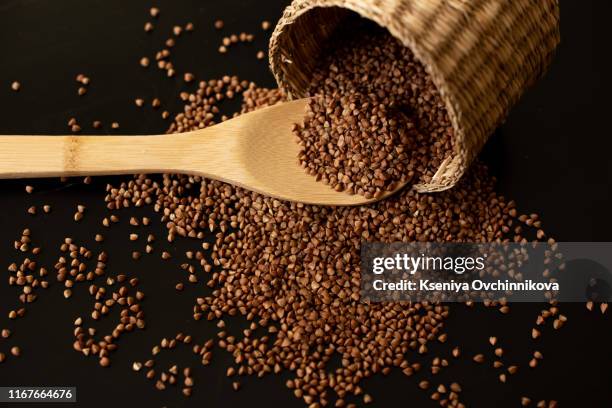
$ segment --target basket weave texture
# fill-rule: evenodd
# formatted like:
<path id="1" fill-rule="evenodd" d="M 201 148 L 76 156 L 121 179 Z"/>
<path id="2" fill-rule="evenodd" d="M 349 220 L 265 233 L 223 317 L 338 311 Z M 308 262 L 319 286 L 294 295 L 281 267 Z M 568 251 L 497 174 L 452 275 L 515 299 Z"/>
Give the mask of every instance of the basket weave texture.
<path id="1" fill-rule="evenodd" d="M 286 91 L 290 98 L 307 96 L 310 79 L 328 39 L 336 28 L 352 11 L 384 27 L 414 53 L 424 66 L 440 92 L 455 131 L 455 152 L 441 164 L 430 183 L 414 186 L 420 192 L 442 191 L 455 185 L 494 131 L 505 119 L 509 111 L 528 87 L 543 75 L 550 65 L 554 51 L 560 40 L 558 0 L 294 0 L 285 10 L 270 40 L 270 64 L 279 86 Z"/>

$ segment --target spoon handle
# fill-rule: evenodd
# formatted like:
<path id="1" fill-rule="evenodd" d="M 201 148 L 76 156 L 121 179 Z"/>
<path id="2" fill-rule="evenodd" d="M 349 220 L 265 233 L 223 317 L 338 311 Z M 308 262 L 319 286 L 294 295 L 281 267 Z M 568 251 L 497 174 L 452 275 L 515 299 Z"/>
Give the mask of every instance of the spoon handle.
<path id="1" fill-rule="evenodd" d="M 159 136 L 0 136 L 0 178 L 24 178 L 66 176 L 107 175 L 162 172 L 180 169 L 185 145 L 177 142 L 177 135 L 161 135 Z"/>

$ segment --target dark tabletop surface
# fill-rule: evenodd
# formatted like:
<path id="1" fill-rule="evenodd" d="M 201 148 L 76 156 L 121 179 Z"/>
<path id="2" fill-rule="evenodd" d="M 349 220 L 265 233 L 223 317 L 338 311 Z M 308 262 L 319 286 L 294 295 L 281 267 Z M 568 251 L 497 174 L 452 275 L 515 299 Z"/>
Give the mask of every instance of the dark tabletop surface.
<path id="1" fill-rule="evenodd" d="M 258 49 L 266 49 L 268 35 L 260 31 L 261 20 L 276 22 L 286 2 L 273 0 L 182 1 L 100 0 L 1 0 L 0 11 L 0 134 L 67 134 L 67 119 L 77 117 L 87 133 L 96 133 L 89 126 L 94 119 L 104 121 L 105 128 L 97 133 L 108 133 L 110 122 L 119 121 L 121 134 L 164 133 L 168 125 L 155 110 L 136 108 L 133 99 L 158 97 L 172 114 L 182 110 L 179 91 L 196 89 L 179 78 L 167 79 L 156 69 L 144 70 L 137 64 L 141 56 L 153 56 L 176 24 L 195 23 L 196 31 L 180 38 L 172 59 L 179 72 L 191 71 L 199 78 L 216 78 L 229 73 L 265 86 L 275 85 L 265 63 L 254 58 Z M 99 222 L 107 213 L 103 200 L 107 181 L 115 185 L 131 177 L 95 178 L 93 185 L 55 180 L 0 181 L 0 268 L 24 257 L 12 247 L 24 227 L 30 227 L 34 243 L 44 250 L 37 260 L 51 269 L 59 256 L 59 245 L 67 235 L 96 252 L 103 248 L 110 254 L 109 268 L 115 273 L 126 272 L 140 277 L 147 298 L 143 304 L 149 326 L 120 340 L 110 368 L 101 368 L 95 358 L 85 358 L 72 349 L 74 319 L 92 307 L 84 286 L 67 301 L 57 285 L 42 293 L 23 319 L 8 321 L 8 311 L 18 306 L 19 288 L 0 283 L 0 328 L 9 327 L 14 333 L 9 340 L 0 339 L 0 351 L 7 352 L 13 344 L 21 346 L 23 355 L 0 364 L 0 386 L 76 385 L 80 407 L 132 406 L 158 407 L 201 406 L 303 406 L 284 385 L 286 376 L 241 379 L 242 389 L 235 393 L 224 373 L 230 358 L 225 352 L 216 352 L 211 367 L 202 367 L 187 346 L 161 355 L 158 364 L 180 363 L 194 366 L 196 384 L 192 398 L 186 400 L 174 386 L 162 393 L 131 367 L 131 361 L 147 359 L 154 344 L 183 330 L 200 342 L 215 335 L 215 325 L 192 321 L 191 308 L 198 291 L 193 286 L 179 294 L 174 290 L 181 261 L 179 255 L 167 264 L 152 256 L 134 262 L 129 254 L 137 247 L 126 239 L 132 228 L 127 222 L 131 214 L 159 219 L 152 208 L 121 210 L 121 223 L 106 231 Z M 486 147 L 482 157 L 499 180 L 498 191 L 515 200 L 524 212 L 540 212 L 546 231 L 560 241 L 611 241 L 612 172 L 608 88 L 611 69 L 607 53 L 609 2 L 565 0 L 561 1 L 562 42 L 549 75 L 525 96 Z M 549 330 L 535 346 L 529 334 L 542 304 L 513 305 L 509 316 L 490 310 L 468 310 L 462 306 L 454 307 L 448 322 L 449 344 L 460 344 L 467 354 L 484 351 L 487 337 L 494 333 L 503 343 L 509 359 L 523 363 L 520 372 L 503 385 L 492 368 L 465 359 L 455 363 L 432 380 L 434 384 L 458 381 L 463 385 L 462 400 L 472 407 L 519 406 L 520 397 L 558 400 L 561 406 L 584 407 L 612 406 L 610 366 L 612 333 L 609 317 L 587 312 L 582 304 L 563 305 L 569 323 L 559 331 Z M 364 387 L 375 399 L 374 406 L 439 406 L 415 385 L 431 375 L 424 372 L 409 380 L 399 372 L 366 380 Z M 224 33 L 244 31 L 256 33 L 255 44 L 238 46 L 222 57 L 216 50 Z M 153 33 L 144 34 L 143 27 L 153 4 L 162 10 Z M 92 79 L 88 94 L 79 98 L 74 77 L 82 72 Z M 545 358 L 535 371 L 524 365 L 536 345 Z M 31 206 L 53 205 L 52 214 L 32 216 L 25 211 Z M 86 217 L 78 224 L 71 220 L 77 204 L 87 205 Z M 165 249 L 177 255 L 196 244 L 181 241 Z M 448 353 L 449 346 L 434 345 L 430 354 L 416 361 L 429 362 L 437 352 Z M 158 237 L 165 237 L 163 224 L 156 222 L 147 228 Z M 226 30 L 218 33 L 212 25 L 216 18 L 224 19 Z M 107 238 L 103 246 L 93 241 L 94 234 L 103 232 Z M 12 80 L 19 80 L 23 87 L 17 94 L 9 89 Z M 26 183 L 35 187 L 33 195 L 24 192 Z"/>

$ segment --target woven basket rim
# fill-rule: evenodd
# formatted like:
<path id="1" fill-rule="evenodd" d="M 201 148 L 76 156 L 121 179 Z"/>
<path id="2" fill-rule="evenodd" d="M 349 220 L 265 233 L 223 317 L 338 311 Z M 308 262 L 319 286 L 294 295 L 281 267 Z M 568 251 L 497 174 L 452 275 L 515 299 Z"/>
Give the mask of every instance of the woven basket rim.
<path id="1" fill-rule="evenodd" d="M 330 0 L 325 4 L 312 4 L 301 9 L 292 16 L 294 20 L 301 18 L 306 14 L 317 8 L 340 8 L 354 13 L 375 23 L 382 28 L 386 30 L 405 47 L 409 48 L 416 58 L 423 66 L 426 72 L 430 76 L 444 103 L 455 133 L 455 137 L 459 142 L 463 141 L 465 134 L 459 122 L 458 110 L 455 100 L 445 86 L 446 82 L 429 54 L 422 49 L 412 35 L 401 35 L 395 28 L 376 13 L 368 13 L 358 4 L 363 4 L 361 0 Z M 290 82 L 284 79 L 275 70 L 274 74 L 281 85 L 291 91 L 289 95 L 294 93 L 300 96 L 306 96 L 306 91 L 301 92 L 293 88 Z M 460 153 L 454 150 L 450 159 L 445 161 L 446 165 L 439 168 L 433 178 L 443 172 L 452 171 L 456 164 L 454 157 Z M 286 19 L 280 19 L 278 36 L 273 36 L 272 40 L 278 47 L 278 39 L 283 30 L 290 29 L 292 24 L 287 24 Z M 441 191 L 453 187 L 437 183 L 427 183 L 428 187 Z M 269 63 L 273 64 L 272 59 L 275 55 L 271 53 Z M 461 143 L 455 143 L 455 149 Z M 415 188 L 420 188 L 418 183 Z"/>

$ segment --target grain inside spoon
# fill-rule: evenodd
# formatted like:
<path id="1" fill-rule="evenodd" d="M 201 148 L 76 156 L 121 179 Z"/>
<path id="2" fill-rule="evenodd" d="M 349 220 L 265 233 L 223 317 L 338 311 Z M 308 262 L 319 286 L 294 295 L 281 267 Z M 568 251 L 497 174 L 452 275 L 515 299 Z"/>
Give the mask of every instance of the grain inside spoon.
<path id="1" fill-rule="evenodd" d="M 357 205 L 375 201 L 386 196 L 372 199 L 335 191 L 306 173 L 298 163 L 299 146 L 291 130 L 293 125 L 304 120 L 308 98 L 272 106 L 252 112 L 204 129 L 178 134 L 150 136 L 0 136 L 0 178 L 22 178 L 68 176 L 109 175 L 144 173 L 181 173 L 198 175 L 222 181 L 280 199 L 318 205 Z"/>

